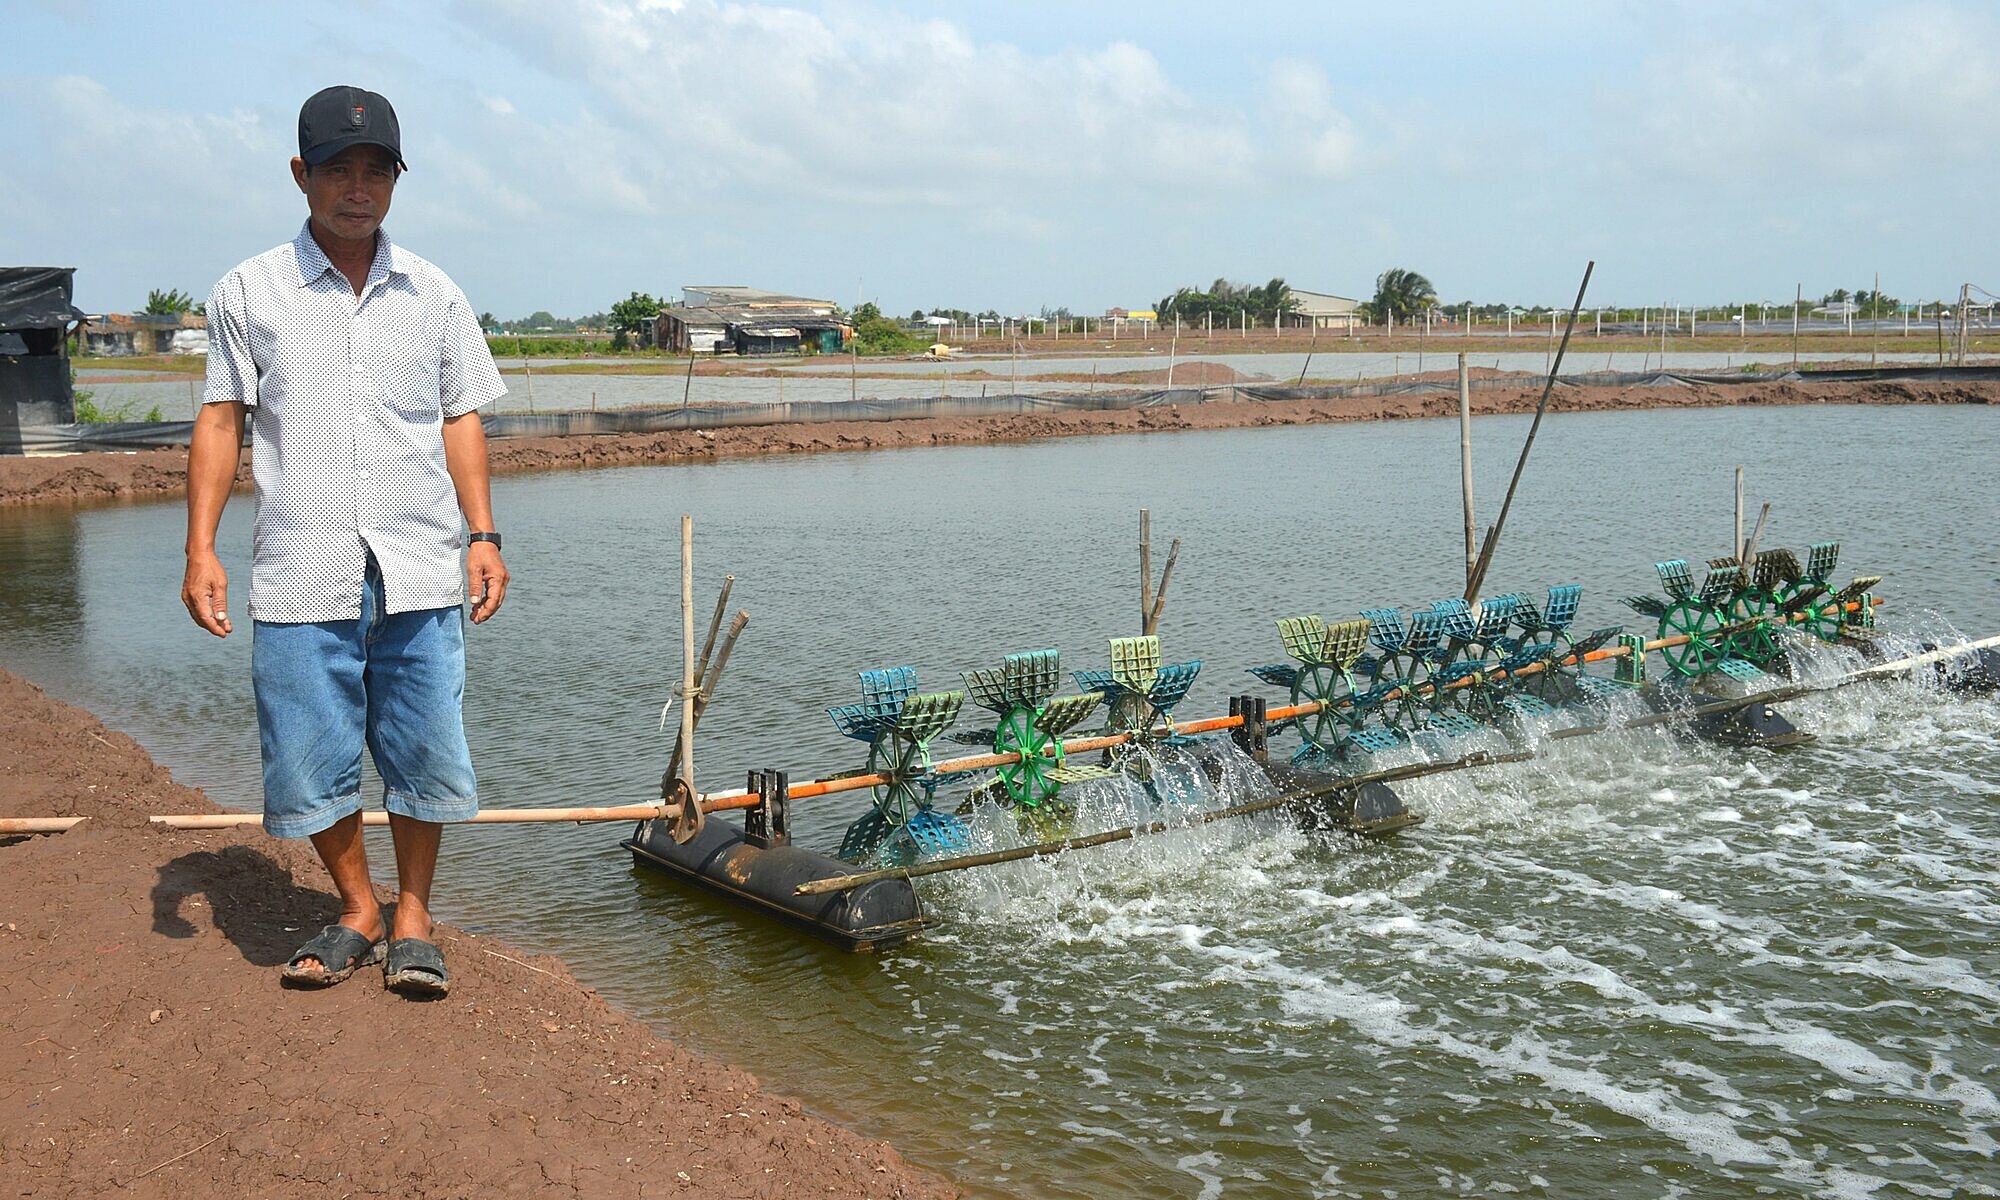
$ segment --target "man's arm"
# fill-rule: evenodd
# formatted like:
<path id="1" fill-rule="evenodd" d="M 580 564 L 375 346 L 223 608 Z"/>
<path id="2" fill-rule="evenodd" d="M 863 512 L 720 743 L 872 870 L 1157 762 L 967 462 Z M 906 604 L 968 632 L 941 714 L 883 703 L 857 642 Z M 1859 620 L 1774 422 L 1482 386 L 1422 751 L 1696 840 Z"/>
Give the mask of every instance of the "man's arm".
<path id="1" fill-rule="evenodd" d="M 471 531 L 495 531 L 490 499 L 489 468 L 486 440 L 477 410 L 443 419 L 442 432 L 447 469 L 452 479 L 458 504 Z M 477 542 L 468 547 L 466 563 L 468 594 L 473 604 L 471 619 L 480 624 L 494 615 L 502 604 L 510 576 L 498 548 L 488 542 Z"/>
<path id="2" fill-rule="evenodd" d="M 240 461 L 246 406 L 239 402 L 205 403 L 196 417 L 190 444 L 187 487 L 188 515 L 183 601 L 195 623 L 218 637 L 226 637 L 233 629 L 227 610 L 227 576 L 214 549 L 219 520 L 232 489 Z"/>

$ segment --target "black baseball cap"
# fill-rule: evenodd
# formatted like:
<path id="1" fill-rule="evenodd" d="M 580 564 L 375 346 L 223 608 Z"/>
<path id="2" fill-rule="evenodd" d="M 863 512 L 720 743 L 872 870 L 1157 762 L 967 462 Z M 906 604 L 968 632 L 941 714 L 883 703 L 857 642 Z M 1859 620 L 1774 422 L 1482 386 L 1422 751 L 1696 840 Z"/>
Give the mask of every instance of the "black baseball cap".
<path id="1" fill-rule="evenodd" d="M 299 154 L 307 166 L 315 167 L 353 145 L 374 144 L 389 150 L 399 168 L 407 170 L 400 151 L 400 133 L 397 117 L 390 103 L 381 94 L 350 86 L 333 86 L 315 93 L 301 108 L 298 124 Z"/>

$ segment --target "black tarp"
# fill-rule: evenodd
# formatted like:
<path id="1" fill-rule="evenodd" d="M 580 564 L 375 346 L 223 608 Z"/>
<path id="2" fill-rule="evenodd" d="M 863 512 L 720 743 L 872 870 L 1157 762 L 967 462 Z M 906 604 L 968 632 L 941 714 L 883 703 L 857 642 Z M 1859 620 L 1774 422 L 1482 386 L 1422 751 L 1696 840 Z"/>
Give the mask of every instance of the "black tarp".
<path id="1" fill-rule="evenodd" d="M 74 268 L 30 267 L 0 267 L 0 450 L 23 444 L 21 428 L 74 421 L 75 411 L 65 340 L 69 327 L 84 315 L 71 304 Z"/>
<path id="2" fill-rule="evenodd" d="M 63 331 L 84 316 L 72 303 L 72 283 L 74 268 L 30 267 L 0 267 L 0 331 L 52 330 Z"/>

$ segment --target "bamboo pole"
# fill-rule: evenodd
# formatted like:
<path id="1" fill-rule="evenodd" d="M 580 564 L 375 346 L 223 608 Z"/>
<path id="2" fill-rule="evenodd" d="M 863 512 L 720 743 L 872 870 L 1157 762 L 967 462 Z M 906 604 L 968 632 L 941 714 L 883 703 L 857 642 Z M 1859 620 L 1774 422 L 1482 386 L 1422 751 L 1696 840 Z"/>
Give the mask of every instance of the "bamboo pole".
<path id="1" fill-rule="evenodd" d="M 1169 552 L 1141 633 L 1146 636 L 1157 636 L 1166 599 L 1166 594 L 1181 546 L 1181 540 L 1177 537 L 1170 542 Z"/>
<path id="2" fill-rule="evenodd" d="M 719 686 L 723 670 L 737 640 L 749 620 L 749 613 L 739 610 L 732 621 L 727 634 L 722 641 L 720 652 L 711 667 L 709 647 L 704 647 L 696 677 L 693 720 L 697 729 Z M 663 796 L 679 775 L 684 741 L 677 735 L 667 770 L 663 776 Z M 710 645 L 714 643 L 715 631 L 712 626 L 709 636 Z"/>
<path id="3" fill-rule="evenodd" d="M 1747 571 L 1754 561 L 1759 540 L 1770 511 L 1770 503 L 1766 502 L 1762 507 L 1749 541 L 1743 546 L 1740 560 L 1744 565 Z"/>
<path id="4" fill-rule="evenodd" d="M 1140 613 L 1142 630 L 1151 613 L 1153 600 L 1152 589 L 1150 533 L 1150 510 L 1142 507 L 1139 514 L 1139 543 L 1138 548 L 1140 572 Z"/>
<path id="5" fill-rule="evenodd" d="M 672 819 L 679 806 L 659 801 L 625 806 L 488 809 L 461 824 L 583 823 Z M 1785 698 L 1847 683 L 1871 680 L 1989 648 L 2000 648 L 2000 634 L 1851 672 L 1832 685 L 1810 685 L 1721 701 L 1719 705 L 1657 715 L 1668 720 Z M 166 827 L 193 830 L 224 829 L 260 824 L 263 817 L 256 813 L 153 815 L 149 822 Z M 798 783 L 788 788 L 788 798 L 795 800 L 845 792 L 890 782 L 877 773 Z M 89 819 L 84 817 L 0 817 L 0 835 L 60 832 Z M 1017 762 L 1021 756 L 1016 751 L 967 756 L 934 764 L 932 774 L 947 775 L 989 769 Z M 752 808 L 761 802 L 760 796 L 743 789 L 701 794 L 698 807 L 707 814 Z M 1136 734 L 1122 733 L 1073 739 L 1060 743 L 1066 755 L 1112 748 L 1136 740 Z M 1241 716 L 1221 716 L 1177 723 L 1174 731 L 1188 735 L 1227 730 L 1243 725 Z M 1266 721 L 1274 722 L 1317 713 L 1325 706 L 1312 700 L 1298 705 L 1266 708 Z M 1619 646 L 1564 658 L 1563 663 L 1580 665 L 1625 657 L 1629 649 Z M 1687 644 L 1691 637 L 1678 635 L 1644 642 L 1642 649 L 1647 652 Z M 361 812 L 364 826 L 384 826 L 389 820 L 384 811 Z M 1509 676 L 1522 679 L 1547 668 L 1536 662 Z M 1626 723 L 1626 728 L 1658 722 L 1651 715 Z M 1370 778 L 1357 775 L 1339 786 L 1353 786 Z M 1471 685 L 1468 679 L 1447 686 L 1447 690 Z M 1848 612 L 1859 609 L 1859 600 L 1846 604 Z M 1786 619 L 1796 623 L 1804 614 L 1789 614 Z M 1557 731 L 1550 736 L 1571 736 L 1573 731 Z M 1746 622 L 1716 632 L 1751 624 Z"/>
<path id="6" fill-rule="evenodd" d="M 1732 551 L 1744 565 L 1748 565 L 1745 548 L 1744 532 L 1744 467 L 1739 464 L 1735 470 L 1734 521 Z"/>
<path id="7" fill-rule="evenodd" d="M 1552 393 L 1562 360 L 1574 330 L 1576 319 L 1594 269 L 1594 260 L 1588 262 L 1565 328 L 1560 347 L 1553 357 L 1540 401 L 1504 499 L 1499 516 L 1489 531 L 1472 579 L 1468 584 L 1464 598 L 1469 603 L 1476 599 L 1510 510 L 1520 478 Z"/>
<path id="8" fill-rule="evenodd" d="M 1462 352 L 1457 355 L 1463 516 L 1466 558 L 1466 582 L 1469 590 L 1473 585 L 1478 557 L 1475 520 L 1474 485 L 1471 444 L 1471 422 L 1468 356 Z"/>
<path id="9" fill-rule="evenodd" d="M 706 817 L 696 789 L 695 758 L 693 741 L 697 698 L 693 595 L 692 516 L 683 513 L 680 526 L 681 554 L 681 607 L 684 656 L 681 725 L 679 739 L 679 801 L 676 818 L 670 822 L 674 839 L 682 844 L 692 841 L 701 831 Z"/>

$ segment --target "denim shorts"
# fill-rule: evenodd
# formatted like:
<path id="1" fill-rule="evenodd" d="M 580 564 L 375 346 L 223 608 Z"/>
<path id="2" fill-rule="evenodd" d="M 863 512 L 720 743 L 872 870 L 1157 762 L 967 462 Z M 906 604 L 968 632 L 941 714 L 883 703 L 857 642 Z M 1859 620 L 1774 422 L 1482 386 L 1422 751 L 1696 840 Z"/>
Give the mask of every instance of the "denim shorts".
<path id="1" fill-rule="evenodd" d="M 380 571 L 370 558 L 359 619 L 309 623 L 253 622 L 252 670 L 261 741 L 264 787 L 264 829 L 274 837 L 309 837 L 360 810 L 361 753 L 365 744 L 385 785 L 384 807 L 390 812 L 430 822 L 464 821 L 478 812 L 475 778 L 461 718 L 465 677 L 463 618 L 458 606 L 385 615 Z"/>

